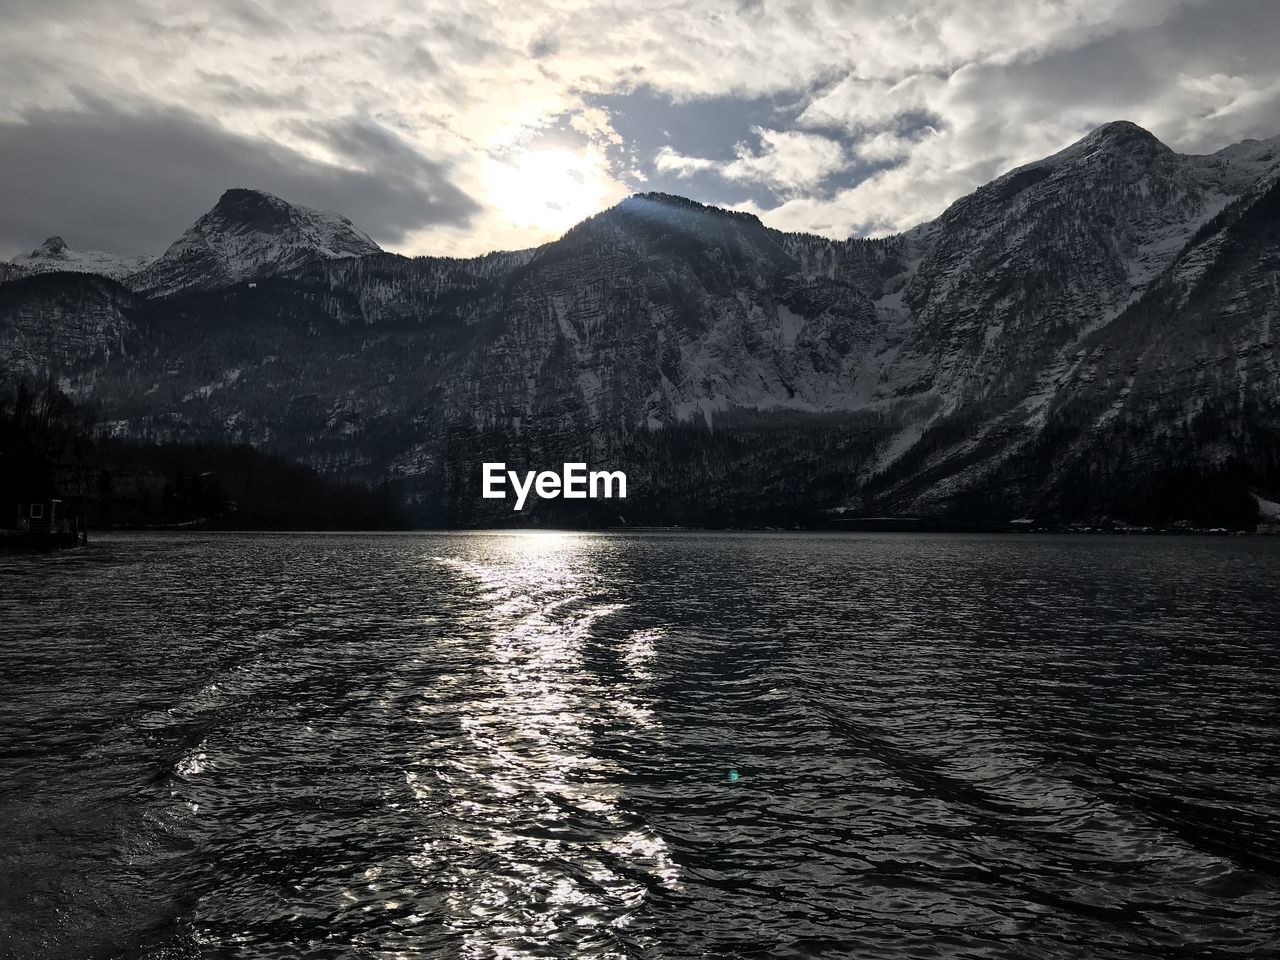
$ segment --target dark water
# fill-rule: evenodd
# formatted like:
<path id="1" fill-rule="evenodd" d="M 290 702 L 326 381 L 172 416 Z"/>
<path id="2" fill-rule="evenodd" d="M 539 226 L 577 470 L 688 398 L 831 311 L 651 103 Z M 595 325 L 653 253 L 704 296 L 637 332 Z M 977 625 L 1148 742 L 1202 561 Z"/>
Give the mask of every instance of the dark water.
<path id="1" fill-rule="evenodd" d="M 598 536 L 516 535 L 105 537 L 88 552 L 0 560 L 0 950 L 13 957 L 1080 957 L 1277 957 L 1280 940 L 1280 539 L 855 536 Z"/>

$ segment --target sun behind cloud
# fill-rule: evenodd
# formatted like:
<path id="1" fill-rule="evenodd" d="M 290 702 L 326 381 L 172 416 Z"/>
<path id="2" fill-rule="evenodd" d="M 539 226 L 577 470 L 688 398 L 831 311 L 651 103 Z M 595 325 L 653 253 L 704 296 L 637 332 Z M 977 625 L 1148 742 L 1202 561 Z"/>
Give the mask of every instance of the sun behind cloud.
<path id="1" fill-rule="evenodd" d="M 482 180 L 488 204 L 514 227 L 536 234 L 538 239 L 547 239 L 561 234 L 576 223 L 596 213 L 625 194 L 625 188 L 611 177 L 606 159 L 598 150 L 576 151 L 557 146 L 516 151 L 508 156 L 487 158 Z"/>

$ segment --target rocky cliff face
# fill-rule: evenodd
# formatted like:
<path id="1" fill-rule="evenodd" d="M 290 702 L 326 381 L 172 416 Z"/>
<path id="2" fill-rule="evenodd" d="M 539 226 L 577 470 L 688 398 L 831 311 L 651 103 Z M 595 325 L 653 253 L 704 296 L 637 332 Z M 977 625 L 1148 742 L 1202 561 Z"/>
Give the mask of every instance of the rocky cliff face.
<path id="1" fill-rule="evenodd" d="M 680 501 L 696 516 L 742 499 L 805 500 L 810 508 L 917 514 L 1096 510 L 1066 492 L 1137 471 L 1242 468 L 1263 485 L 1274 481 L 1279 395 L 1270 330 L 1276 307 L 1275 185 L 1280 143 L 1248 141 L 1206 157 L 1179 156 L 1132 123 L 1113 123 L 1053 156 L 1011 172 L 956 202 L 936 220 L 895 238 L 839 241 L 773 231 L 754 218 L 663 195 L 638 195 L 584 222 L 543 248 L 471 259 L 405 258 L 383 253 L 347 221 L 247 190 L 231 190 L 161 258 L 118 284 L 106 278 L 25 277 L 0 285 L 0 350 L 9 368 L 50 369 L 98 403 L 117 432 L 245 439 L 361 480 L 395 479 L 421 503 L 449 498 L 450 476 L 483 454 L 538 460 L 564 455 L 627 465 L 654 498 L 650 520 Z"/>
<path id="2" fill-rule="evenodd" d="M 92 371 L 122 360 L 126 341 L 136 340 L 137 327 L 134 323 L 143 302 L 110 278 L 88 273 L 51 273 L 17 277 L 0 285 L 0 371 Z"/>

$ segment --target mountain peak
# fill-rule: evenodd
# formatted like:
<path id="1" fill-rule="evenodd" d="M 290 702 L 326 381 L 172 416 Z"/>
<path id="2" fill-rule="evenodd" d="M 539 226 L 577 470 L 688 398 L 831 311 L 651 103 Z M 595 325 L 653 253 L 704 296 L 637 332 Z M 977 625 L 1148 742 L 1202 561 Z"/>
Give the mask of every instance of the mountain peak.
<path id="1" fill-rule="evenodd" d="M 1150 132 L 1137 124 L 1126 120 L 1118 120 L 1101 125 L 1090 132 L 1074 146 L 1102 146 L 1134 152 L 1172 153 L 1171 149 Z"/>
<path id="2" fill-rule="evenodd" d="M 45 240 L 39 247 L 32 251 L 30 257 L 53 256 L 63 256 L 68 252 L 68 247 L 62 236 L 58 235 L 53 235 Z"/>
<path id="3" fill-rule="evenodd" d="M 361 256 L 381 252 L 380 247 L 342 215 L 294 204 L 261 190 L 237 187 L 227 189 L 209 211 L 203 215 L 153 264 L 133 279 L 134 288 L 147 293 L 165 295 L 193 287 L 209 288 L 294 269 L 314 261 Z"/>
<path id="4" fill-rule="evenodd" d="M 287 224 L 293 205 L 269 193 L 247 188 L 235 187 L 226 190 L 211 210 L 211 214 L 264 229 L 277 229 Z"/>
<path id="5" fill-rule="evenodd" d="M 618 203 L 614 209 L 625 212 L 651 216 L 655 211 L 664 210 L 677 213 L 700 215 L 738 221 L 747 224 L 762 226 L 758 217 L 750 213 L 731 210 L 698 202 L 682 196 L 658 192 L 634 193 Z"/>
<path id="6" fill-rule="evenodd" d="M 219 198 L 218 204 L 249 202 L 266 202 L 281 206 L 290 206 L 287 202 L 275 195 L 261 189 L 242 187 L 228 187 Z"/>
<path id="7" fill-rule="evenodd" d="M 1149 131 L 1132 121 L 1122 119 L 1108 122 L 1100 125 L 1090 132 L 1089 137 L 1105 137 L 1124 136 L 1136 134 L 1154 137 Z"/>

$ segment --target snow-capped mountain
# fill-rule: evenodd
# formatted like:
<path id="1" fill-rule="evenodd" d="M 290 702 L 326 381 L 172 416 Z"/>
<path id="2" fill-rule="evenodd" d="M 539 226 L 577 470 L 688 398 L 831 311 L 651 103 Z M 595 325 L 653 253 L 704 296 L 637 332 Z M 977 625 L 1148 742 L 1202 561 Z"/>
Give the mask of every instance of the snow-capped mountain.
<path id="1" fill-rule="evenodd" d="M 121 280 L 143 268 L 149 261 L 148 257 L 119 255 L 97 251 L 79 251 L 71 249 L 60 235 L 49 238 L 31 253 L 14 257 L 10 262 L 16 269 L 17 275 L 64 271 L 95 274 Z"/>
<path id="2" fill-rule="evenodd" d="M 293 269 L 313 261 L 363 256 L 382 252 L 376 244 L 343 216 L 292 204 L 265 192 L 238 188 L 227 190 L 210 211 L 202 216 L 155 261 L 127 278 L 126 285 L 147 296 L 167 296 L 191 288 L 209 289 Z"/>
<path id="3" fill-rule="evenodd" d="M 990 515 L 1141 510 L 1142 491 L 1171 475 L 1225 473 L 1274 501 L 1280 492 L 1280 375 L 1270 334 L 1280 301 L 1280 140 L 1243 142 L 1207 156 L 1181 156 L 1132 123 L 1108 123 L 1054 156 L 1016 169 L 955 202 L 939 218 L 894 238 L 838 241 L 771 230 L 754 217 L 655 193 L 631 197 L 538 249 L 469 259 L 409 258 L 383 253 L 346 221 L 250 191 L 232 190 L 157 262 L 112 289 L 75 289 L 33 276 L 0 284 L 0 350 L 11 365 L 53 369 L 95 402 L 117 432 L 234 439 L 265 446 L 352 478 L 397 481 L 420 504 L 443 504 L 454 523 L 476 520 L 467 492 L 477 457 L 534 463 L 569 459 L 625 465 L 648 497 L 630 506 L 647 520 L 778 516 L 783 504 L 861 512 Z"/>

